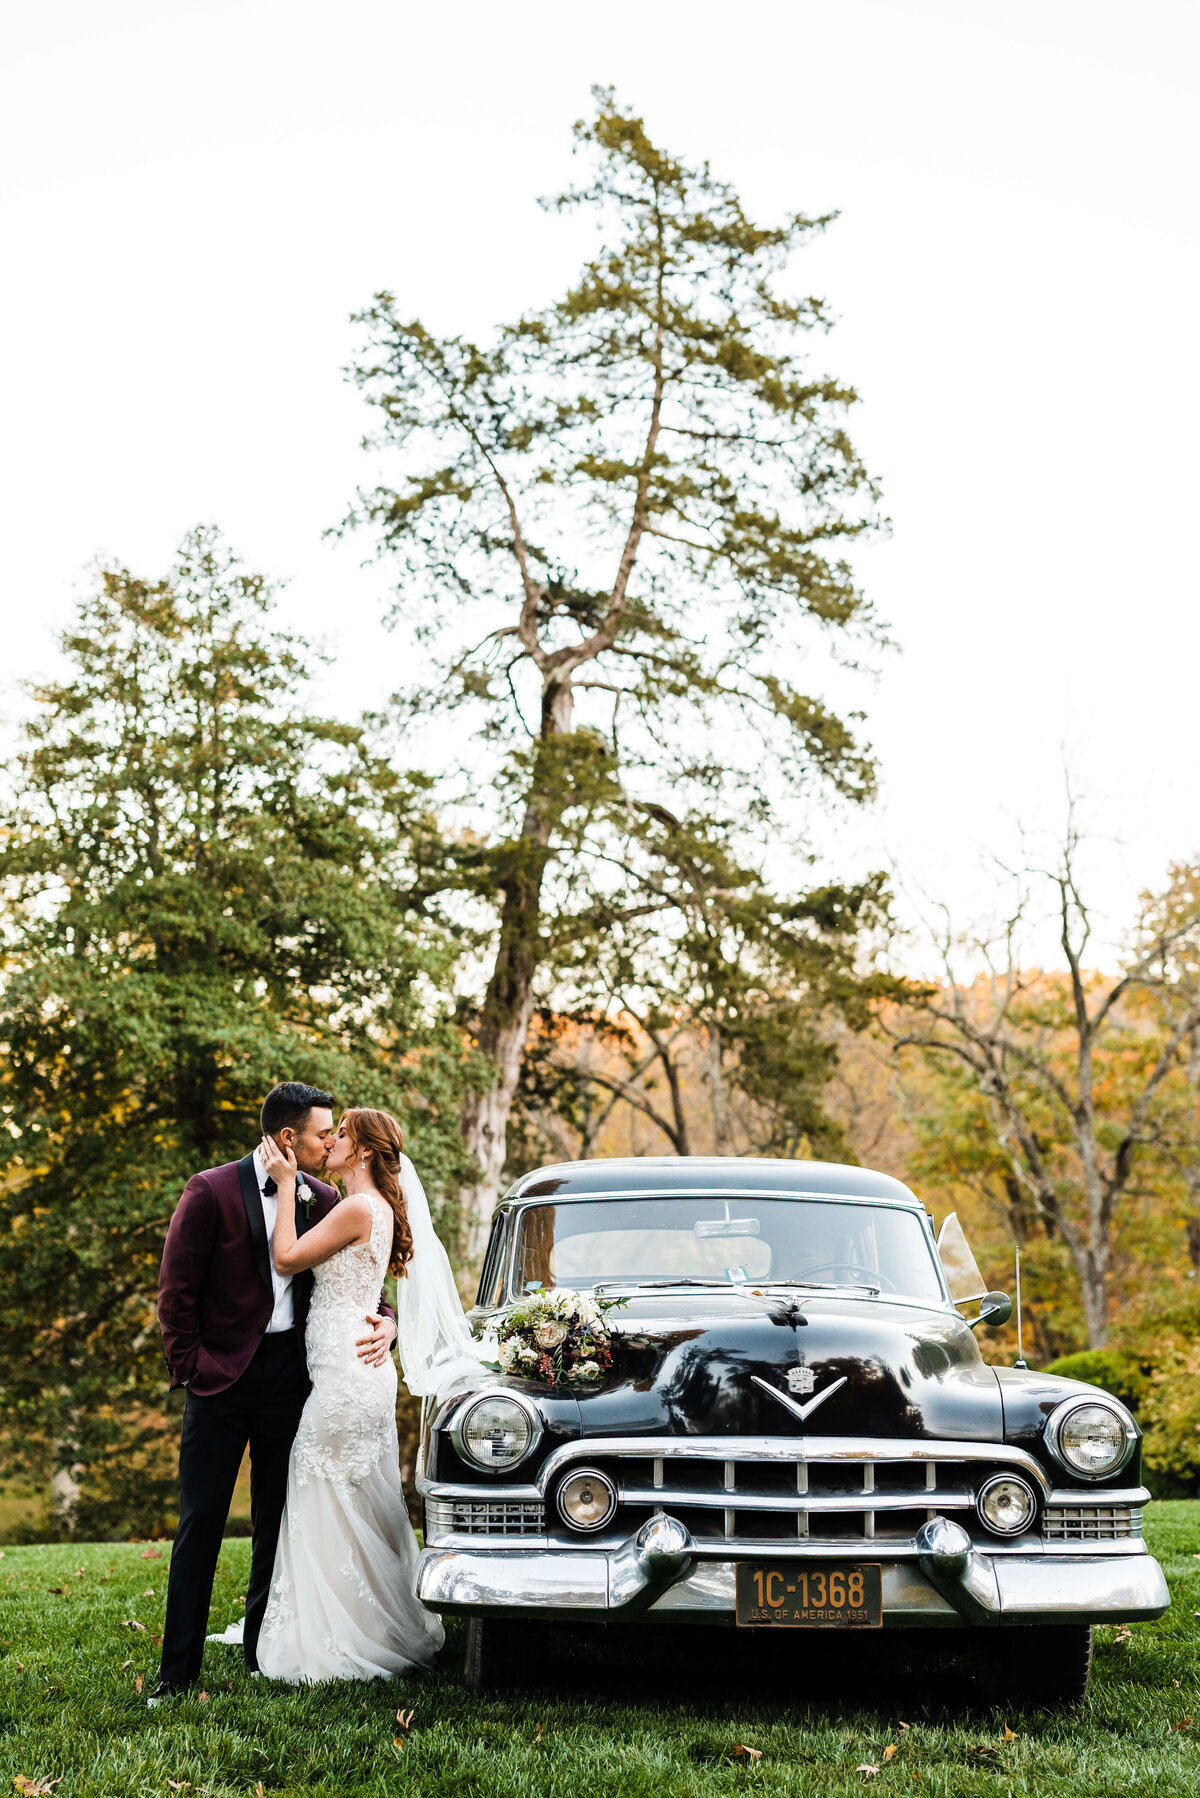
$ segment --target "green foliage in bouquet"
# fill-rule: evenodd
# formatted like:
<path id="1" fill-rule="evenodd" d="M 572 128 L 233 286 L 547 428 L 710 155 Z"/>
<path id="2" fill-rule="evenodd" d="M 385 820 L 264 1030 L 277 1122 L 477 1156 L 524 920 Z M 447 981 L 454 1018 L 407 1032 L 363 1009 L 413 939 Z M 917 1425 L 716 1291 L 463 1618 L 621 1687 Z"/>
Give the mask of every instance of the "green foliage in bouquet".
<path id="1" fill-rule="evenodd" d="M 500 1371 L 552 1385 L 590 1383 L 601 1380 L 612 1363 L 611 1338 L 605 1319 L 606 1313 L 625 1302 L 622 1298 L 604 1297 L 562 1289 L 536 1291 L 513 1307 L 496 1326 Z"/>

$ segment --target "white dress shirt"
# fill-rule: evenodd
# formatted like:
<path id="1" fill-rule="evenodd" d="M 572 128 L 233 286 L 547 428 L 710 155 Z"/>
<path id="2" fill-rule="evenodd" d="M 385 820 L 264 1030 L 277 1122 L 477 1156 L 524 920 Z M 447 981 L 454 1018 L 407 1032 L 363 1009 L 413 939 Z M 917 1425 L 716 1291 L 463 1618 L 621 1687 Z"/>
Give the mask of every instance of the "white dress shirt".
<path id="1" fill-rule="evenodd" d="M 292 1276 L 280 1274 L 275 1267 L 272 1253 L 271 1258 L 271 1272 L 274 1306 L 266 1333 L 276 1333 L 294 1328 L 294 1312 L 292 1290 Z M 277 1199 L 274 1193 L 267 1195 L 264 1190 L 268 1175 L 261 1157 L 261 1150 L 255 1149 L 253 1157 L 254 1167 L 258 1183 L 267 1235 L 269 1255 L 277 1213 Z"/>

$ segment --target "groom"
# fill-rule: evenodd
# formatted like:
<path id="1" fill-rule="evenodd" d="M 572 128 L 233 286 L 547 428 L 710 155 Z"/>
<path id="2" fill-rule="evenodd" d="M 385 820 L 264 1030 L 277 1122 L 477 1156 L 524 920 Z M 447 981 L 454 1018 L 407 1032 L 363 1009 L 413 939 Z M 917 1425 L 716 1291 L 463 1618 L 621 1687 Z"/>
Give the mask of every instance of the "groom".
<path id="1" fill-rule="evenodd" d="M 313 1275 L 279 1276 L 271 1252 L 277 1191 L 256 1151 L 240 1160 L 190 1177 L 169 1226 L 160 1272 L 158 1312 L 172 1389 L 187 1388 L 180 1446 L 180 1518 L 172 1555 L 159 1683 L 150 1703 L 158 1703 L 196 1681 L 201 1668 L 215 1568 L 237 1474 L 247 1445 L 251 1456 L 252 1559 L 246 1602 L 244 1653 L 249 1670 L 257 1671 L 257 1642 L 268 1598 L 287 1484 L 289 1454 L 309 1388 L 303 1339 Z M 333 1095 L 300 1082 L 287 1082 L 268 1093 L 261 1110 L 261 1132 L 292 1152 L 301 1171 L 322 1169 L 333 1132 Z M 296 1225 L 300 1235 L 326 1215 L 338 1197 L 331 1186 L 312 1178 L 298 1183 Z M 380 1297 L 379 1313 L 366 1316 L 373 1331 L 359 1340 L 358 1355 L 372 1366 L 384 1362 L 395 1336 L 395 1314 Z"/>

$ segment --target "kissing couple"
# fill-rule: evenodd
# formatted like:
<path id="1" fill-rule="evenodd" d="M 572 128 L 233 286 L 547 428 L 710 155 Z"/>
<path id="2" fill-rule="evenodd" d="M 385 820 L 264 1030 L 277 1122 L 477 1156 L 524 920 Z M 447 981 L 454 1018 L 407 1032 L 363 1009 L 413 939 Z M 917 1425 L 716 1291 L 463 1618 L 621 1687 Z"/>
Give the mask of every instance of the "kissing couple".
<path id="1" fill-rule="evenodd" d="M 401 1486 L 396 1419 L 397 1375 L 390 1351 L 396 1341 L 407 1387 L 417 1397 L 433 1391 L 465 1364 L 477 1364 L 448 1258 L 433 1229 L 428 1202 L 395 1118 L 372 1108 L 347 1109 L 335 1128 L 333 1095 L 296 1081 L 272 1089 L 261 1108 L 262 1141 L 242 1159 L 191 1176 L 171 1218 L 161 1266 L 157 1308 L 172 1389 L 187 1389 L 180 1445 L 180 1518 L 170 1566 L 162 1658 L 154 1706 L 189 1687 L 200 1675 L 216 1564 L 239 1467 L 248 1445 L 251 1459 L 252 1553 L 242 1644 L 248 1669 L 290 1683 L 385 1677 L 430 1664 L 443 1642 L 442 1625 L 415 1597 L 416 1545 Z M 396 1277 L 396 1308 L 385 1300 L 386 1275 Z M 343 1193 L 316 1176 L 336 1175 Z"/>

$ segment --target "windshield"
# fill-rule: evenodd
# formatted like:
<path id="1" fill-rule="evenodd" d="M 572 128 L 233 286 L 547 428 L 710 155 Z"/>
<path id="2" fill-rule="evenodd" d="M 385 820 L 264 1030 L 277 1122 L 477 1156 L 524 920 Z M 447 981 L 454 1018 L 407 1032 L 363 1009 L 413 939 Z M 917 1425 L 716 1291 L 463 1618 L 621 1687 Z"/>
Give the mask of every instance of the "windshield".
<path id="1" fill-rule="evenodd" d="M 918 1213 L 880 1205 L 797 1198 L 712 1198 L 679 1195 L 533 1205 L 521 1213 L 513 1279 L 514 1296 L 539 1286 L 590 1287 L 600 1282 L 643 1283 L 691 1279 L 724 1283 L 789 1282 L 870 1287 L 924 1301 L 941 1302 L 944 1297 L 928 1236 Z"/>

